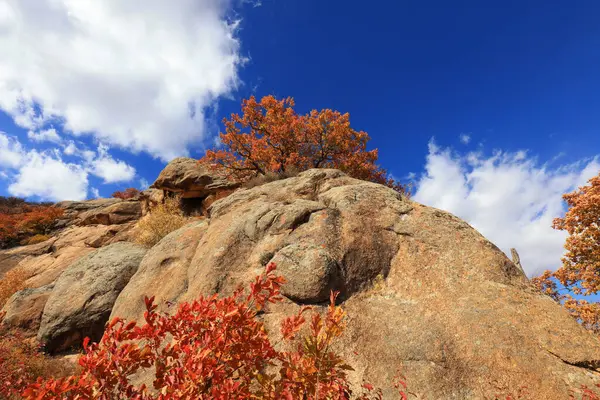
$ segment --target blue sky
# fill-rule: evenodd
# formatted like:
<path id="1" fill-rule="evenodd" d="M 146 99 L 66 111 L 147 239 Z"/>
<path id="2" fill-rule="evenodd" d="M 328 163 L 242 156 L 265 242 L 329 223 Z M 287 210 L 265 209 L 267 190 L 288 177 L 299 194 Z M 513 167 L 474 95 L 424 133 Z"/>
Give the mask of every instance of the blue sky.
<path id="1" fill-rule="evenodd" d="M 564 235 L 550 229 L 551 220 L 565 211 L 559 195 L 599 173 L 600 83 L 600 3 L 591 1 L 569 2 L 394 1 L 376 2 L 297 0 L 245 0 L 103 1 L 0 0 L 0 146 L 0 195 L 12 194 L 37 199 L 85 198 L 110 195 L 114 190 L 151 183 L 167 160 L 177 155 L 201 156 L 205 148 L 213 145 L 222 117 L 239 110 L 240 100 L 250 95 L 294 96 L 299 112 L 329 107 L 350 114 L 353 128 L 369 132 L 372 146 L 380 149 L 380 162 L 397 178 L 415 183 L 415 200 L 453 212 L 468 221 L 506 251 L 517 246 L 529 273 L 558 266 Z"/>

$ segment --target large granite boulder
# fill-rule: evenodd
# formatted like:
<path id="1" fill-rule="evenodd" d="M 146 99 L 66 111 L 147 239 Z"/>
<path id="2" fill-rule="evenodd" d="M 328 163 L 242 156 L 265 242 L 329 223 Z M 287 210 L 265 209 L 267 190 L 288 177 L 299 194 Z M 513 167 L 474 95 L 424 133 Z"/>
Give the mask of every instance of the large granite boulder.
<path id="1" fill-rule="evenodd" d="M 197 246 L 208 226 L 207 220 L 192 222 L 166 236 L 148 251 L 141 262 L 135 276 L 135 284 L 125 286 L 126 290 L 122 291 L 114 305 L 111 317 L 118 315 L 134 316 L 138 317 L 143 315 L 145 309 L 144 296 L 154 296 L 160 311 L 165 311 L 178 301 L 181 290 L 181 285 L 186 285 L 188 281 L 187 272 L 188 266 L 196 251 Z"/>
<path id="2" fill-rule="evenodd" d="M 46 350 L 52 353 L 81 345 L 83 338 L 87 336 L 96 341 L 100 339 L 116 298 L 137 269 L 146 251 L 144 247 L 132 243 L 120 242 L 96 250 L 69 266 L 56 281 L 53 289 L 44 307 L 39 331 L 37 336 L 39 341 L 44 344 Z"/>
<path id="3" fill-rule="evenodd" d="M 349 373 L 354 388 L 366 381 L 384 389 L 384 398 L 397 398 L 390 383 L 398 368 L 402 368 L 412 392 L 424 398 L 484 399 L 499 393 L 511 394 L 526 386 L 532 398 L 568 398 L 569 390 L 599 382 L 600 340 L 586 331 L 563 309 L 546 296 L 535 291 L 521 271 L 501 251 L 465 222 L 448 213 L 413 202 L 387 187 L 351 178 L 338 171 L 321 169 L 303 172 L 298 176 L 235 192 L 213 203 L 207 223 L 187 226 L 167 237 L 148 253 L 137 271 L 116 300 L 112 315 L 138 320 L 143 318 L 143 296 L 157 294 L 163 308 L 168 310 L 170 302 L 189 301 L 201 294 L 229 294 L 241 284 L 247 285 L 272 260 L 280 265 L 279 272 L 289 281 L 284 287 L 286 302 L 269 307 L 262 316 L 270 333 L 276 338 L 280 321 L 303 305 L 312 304 L 318 310 L 323 308 L 328 290 L 340 290 L 343 308 L 348 312 L 348 327 L 337 347 L 356 370 Z M 187 182 L 196 178 L 181 178 Z"/>
<path id="4" fill-rule="evenodd" d="M 54 283 L 37 288 L 29 288 L 21 290 L 11 296 L 0 312 L 5 314 L 2 323 L 2 327 L 9 328 L 17 328 L 26 336 L 36 336 L 39 328 L 44 307 L 54 287 Z"/>
<path id="5" fill-rule="evenodd" d="M 71 226 L 63 230 L 47 241 L 39 244 L 19 247 L 7 250 L 0 251 L 0 264 L 4 258 L 7 270 L 19 266 L 30 276 L 25 283 L 28 288 L 37 288 L 54 282 L 63 271 L 75 261 L 100 247 L 129 239 L 132 223 L 116 225 Z M 0 267 L 0 273 L 5 272 Z"/>
<path id="6" fill-rule="evenodd" d="M 206 166 L 199 164 L 197 160 L 191 158 L 181 157 L 173 160 L 163 169 L 156 180 L 150 187 L 153 188 L 177 193 L 183 198 L 204 198 L 211 194 L 235 188 L 239 185 L 229 180 L 224 176 Z"/>

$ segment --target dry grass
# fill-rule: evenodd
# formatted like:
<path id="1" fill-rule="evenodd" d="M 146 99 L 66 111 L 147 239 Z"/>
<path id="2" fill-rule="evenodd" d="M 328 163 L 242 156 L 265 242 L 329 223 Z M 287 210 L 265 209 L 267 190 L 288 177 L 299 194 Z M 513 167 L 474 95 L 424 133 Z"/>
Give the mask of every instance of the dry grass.
<path id="1" fill-rule="evenodd" d="M 26 272 L 23 268 L 15 267 L 4 274 L 4 275 L 0 281 L 0 309 L 2 309 L 10 297 L 15 293 L 25 288 L 25 281 L 31 277 L 31 274 Z"/>
<path id="2" fill-rule="evenodd" d="M 178 229 L 190 221 L 190 219 L 184 215 L 181 209 L 179 198 L 166 198 L 164 202 L 155 207 L 145 216 L 138 222 L 135 235 L 135 242 L 148 247 L 152 247 L 168 234 L 173 231 Z"/>
<path id="3" fill-rule="evenodd" d="M 37 234 L 33 236 L 25 239 L 20 242 L 21 245 L 31 245 L 41 243 L 46 241 L 50 239 L 52 237 L 47 235 L 41 234 Z"/>

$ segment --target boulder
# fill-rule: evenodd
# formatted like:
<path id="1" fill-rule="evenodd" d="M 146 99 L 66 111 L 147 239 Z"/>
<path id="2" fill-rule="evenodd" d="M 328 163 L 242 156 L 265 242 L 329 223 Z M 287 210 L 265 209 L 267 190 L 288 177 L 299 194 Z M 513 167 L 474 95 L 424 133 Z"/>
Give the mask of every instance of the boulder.
<path id="1" fill-rule="evenodd" d="M 124 224 L 120 225 L 100 225 L 80 227 L 74 226 L 69 227 L 59 233 L 49 241 L 40 244 L 12 249 L 13 253 L 18 252 L 27 256 L 20 257 L 19 262 L 11 267 L 18 266 L 24 268 L 25 272 L 31 276 L 25 283 L 29 288 L 37 288 L 54 282 L 63 271 L 75 261 L 102 246 L 128 239 L 132 224 Z M 42 245 L 48 246 L 36 251 L 26 251 L 28 248 Z M 41 253 L 42 249 L 46 250 Z"/>
<path id="2" fill-rule="evenodd" d="M 141 217 L 142 213 L 141 203 L 136 200 L 125 200 L 103 207 L 95 208 L 84 212 L 78 215 L 75 223 L 82 226 L 99 224 L 106 225 L 116 225 L 138 220 Z"/>
<path id="3" fill-rule="evenodd" d="M 0 250 L 0 279 L 8 271 L 16 266 L 23 260 L 28 258 L 37 257 L 52 251 L 52 247 L 56 239 L 52 238 L 53 239 L 36 244 Z"/>
<path id="4" fill-rule="evenodd" d="M 141 266 L 117 299 L 112 315 L 138 320 L 143 318 L 142 296 L 158 294 L 162 303 L 189 301 L 201 294 L 231 294 L 240 284 L 247 285 L 272 260 L 289 282 L 283 288 L 286 302 L 270 306 L 262 316 L 270 334 L 277 338 L 280 321 L 306 304 L 312 304 L 316 310 L 324 310 L 327 291 L 341 291 L 340 301 L 348 316 L 348 326 L 337 347 L 343 356 L 356 369 L 348 374 L 355 389 L 365 380 L 383 389 L 384 398 L 397 398 L 397 393 L 390 384 L 398 368 L 402 369 L 412 392 L 423 398 L 483 399 L 500 393 L 511 394 L 526 386 L 532 398 L 568 398 L 569 390 L 585 385 L 592 386 L 599 380 L 600 340 L 586 331 L 561 307 L 532 288 L 524 274 L 501 251 L 465 222 L 448 213 L 416 203 L 385 186 L 350 178 L 338 170 L 308 170 L 295 177 L 237 191 L 211 205 L 209 222 L 186 226 L 168 236 L 147 254 Z M 181 181 L 194 182 L 182 173 Z M 157 181 L 159 187 L 166 182 L 164 176 Z"/>
<path id="5" fill-rule="evenodd" d="M 43 310 L 48 299 L 53 289 L 54 285 L 50 284 L 37 288 L 30 288 L 19 291 L 12 296 L 3 307 L 1 311 L 6 313 L 2 323 L 2 327 L 18 328 L 26 336 L 36 336 L 39 328 Z"/>
<path id="6" fill-rule="evenodd" d="M 181 157 L 173 160 L 163 169 L 156 180 L 151 186 L 152 188 L 179 193 L 182 198 L 196 198 L 205 197 L 213 193 L 234 188 L 240 185 L 229 180 L 223 175 L 213 170 L 206 166 L 200 165 L 196 159 Z"/>
<path id="7" fill-rule="evenodd" d="M 167 310 L 178 301 L 180 295 L 184 293 L 188 281 L 187 268 L 208 225 L 204 219 L 186 225 L 166 236 L 148 251 L 141 262 L 138 269 L 124 289 L 119 295 L 114 305 L 110 319 L 117 315 L 130 319 L 134 318 L 141 321 L 145 309 L 144 296 L 155 296 L 155 302 L 161 311 Z"/>
<path id="8" fill-rule="evenodd" d="M 46 350 L 52 353 L 79 346 L 83 338 L 87 336 L 96 341 L 100 339 L 116 298 L 135 272 L 146 251 L 144 247 L 131 243 L 120 242 L 99 249 L 78 260 L 67 268 L 55 282 L 54 288 L 45 305 L 37 338 L 45 346 Z"/>
<path id="9" fill-rule="evenodd" d="M 56 207 L 59 207 L 64 209 L 65 214 L 70 215 L 76 215 L 82 212 L 91 210 L 97 208 L 101 208 L 116 204 L 123 201 L 122 199 L 114 198 L 100 198 L 98 199 L 89 200 L 81 201 L 63 201 L 55 204 Z"/>
<path id="10" fill-rule="evenodd" d="M 89 211 L 100 208 L 102 208 L 124 201 L 116 198 L 102 198 L 98 199 L 81 201 L 63 201 L 58 203 L 54 206 L 64 209 L 63 217 L 57 223 L 57 227 L 62 228 L 72 225 L 80 214 Z"/>

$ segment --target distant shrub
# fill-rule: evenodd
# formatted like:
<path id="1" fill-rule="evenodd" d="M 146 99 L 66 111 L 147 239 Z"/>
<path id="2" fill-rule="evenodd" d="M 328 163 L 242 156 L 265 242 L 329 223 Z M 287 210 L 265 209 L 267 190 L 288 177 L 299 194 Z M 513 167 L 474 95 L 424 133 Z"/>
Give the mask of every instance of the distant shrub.
<path id="1" fill-rule="evenodd" d="M 63 209 L 52 206 L 47 203 L 29 203 L 22 199 L 11 197 L 0 197 L 0 248 L 11 247 L 9 246 L 17 245 L 22 241 L 36 235 L 47 234 L 54 226 L 56 222 L 63 214 Z"/>
<path id="2" fill-rule="evenodd" d="M 138 189 L 134 188 L 128 188 L 123 191 L 115 191 L 112 195 L 113 198 L 117 198 L 126 200 L 134 198 L 140 195 L 141 192 Z"/>
<path id="3" fill-rule="evenodd" d="M 159 204 L 150 210 L 150 212 L 139 221 L 137 225 L 135 241 L 140 244 L 150 247 L 156 244 L 164 237 L 171 232 L 178 229 L 190 221 L 190 218 L 186 217 L 181 210 L 179 198 L 176 197 L 172 198 L 166 198 L 163 203 Z"/>
<path id="4" fill-rule="evenodd" d="M 4 274 L 0 280 L 0 310 L 4 306 L 10 297 L 15 293 L 25 288 L 25 281 L 31 277 L 32 275 L 26 272 L 24 268 L 20 267 L 15 267 Z"/>

